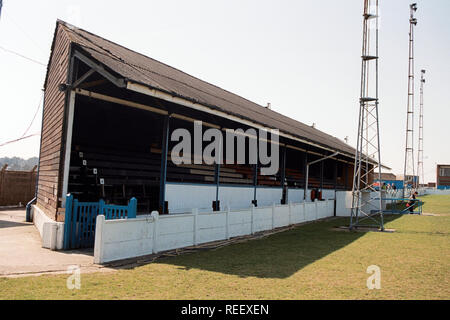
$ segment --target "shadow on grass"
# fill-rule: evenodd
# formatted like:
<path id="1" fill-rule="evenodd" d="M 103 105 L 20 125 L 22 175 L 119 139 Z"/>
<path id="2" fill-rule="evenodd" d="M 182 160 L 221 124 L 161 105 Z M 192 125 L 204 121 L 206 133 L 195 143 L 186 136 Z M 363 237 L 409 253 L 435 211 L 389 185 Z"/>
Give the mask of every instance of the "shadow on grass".
<path id="1" fill-rule="evenodd" d="M 294 229 L 265 238 L 232 245 L 215 250 L 198 252 L 179 256 L 160 259 L 153 263 L 174 265 L 185 270 L 196 269 L 204 270 L 243 277 L 274 278 L 287 278 L 312 263 L 352 243 L 366 234 L 361 232 L 334 231 L 335 227 L 348 225 L 350 218 L 339 218 L 330 220 L 318 222 L 300 226 Z M 401 217 L 401 215 L 390 215 L 385 217 L 386 223 Z"/>

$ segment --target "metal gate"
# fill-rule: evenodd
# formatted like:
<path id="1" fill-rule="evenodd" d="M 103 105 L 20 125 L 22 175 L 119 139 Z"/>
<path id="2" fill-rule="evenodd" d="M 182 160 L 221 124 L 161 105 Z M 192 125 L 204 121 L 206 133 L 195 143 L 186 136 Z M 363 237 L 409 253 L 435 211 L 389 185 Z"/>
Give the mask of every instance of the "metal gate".
<path id="1" fill-rule="evenodd" d="M 98 202 L 80 202 L 71 195 L 68 195 L 66 199 L 65 224 L 64 231 L 64 250 L 86 248 L 91 248 L 94 246 L 96 222 L 97 215 L 105 215 L 105 219 L 109 220 L 116 219 L 125 219 L 136 218 L 137 204 L 137 200 L 133 197 L 127 206 L 111 205 L 107 205 L 102 199 Z"/>

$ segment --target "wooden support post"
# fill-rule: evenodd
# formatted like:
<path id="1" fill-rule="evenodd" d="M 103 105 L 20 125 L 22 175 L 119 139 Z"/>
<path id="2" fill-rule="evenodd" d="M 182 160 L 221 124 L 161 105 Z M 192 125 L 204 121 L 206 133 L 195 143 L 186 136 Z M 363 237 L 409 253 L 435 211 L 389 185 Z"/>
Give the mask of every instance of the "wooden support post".
<path id="1" fill-rule="evenodd" d="M 281 204 L 285 205 L 287 201 L 287 196 L 286 177 L 286 146 L 283 147 L 283 152 L 281 153 L 282 157 L 281 166 L 282 164 L 281 171 L 281 179 L 282 195 Z"/>
<path id="2" fill-rule="evenodd" d="M 334 173 L 334 188 L 335 192 L 334 203 L 334 212 L 333 216 L 336 216 L 336 206 L 337 190 L 337 178 L 338 168 L 338 164 L 339 163 L 335 162 Z"/>
<path id="3" fill-rule="evenodd" d="M 348 188 L 348 164 L 345 164 L 344 167 L 344 181 L 345 189 L 347 192 Z"/>
<path id="4" fill-rule="evenodd" d="M 170 120 L 170 116 L 166 116 L 164 120 L 163 129 L 162 144 L 161 163 L 160 182 L 159 205 L 159 213 L 163 214 L 167 213 L 168 209 L 167 207 L 166 209 L 165 192 L 167 173 L 167 169 L 168 147 L 169 134 Z"/>
<path id="5" fill-rule="evenodd" d="M 63 249 L 67 251 L 70 247 L 70 235 L 72 224 L 72 212 L 73 208 L 72 206 L 73 200 L 73 196 L 69 194 L 66 198 L 65 217 L 64 226 L 64 230 Z"/>
<path id="6" fill-rule="evenodd" d="M 254 189 L 254 195 L 252 203 L 252 205 L 257 206 L 257 193 L 258 175 L 258 164 L 255 164 L 254 167 L 254 177 L 253 181 Z"/>
<path id="7" fill-rule="evenodd" d="M 308 190 L 307 189 L 307 182 L 308 176 L 307 178 L 308 164 L 308 154 L 306 151 L 304 159 L 304 178 L 304 185 L 303 183 L 304 191 L 304 199 L 302 200 L 306 201 L 307 197 Z"/>
<path id="8" fill-rule="evenodd" d="M 66 123 L 65 130 L 66 128 L 65 137 L 66 137 L 65 144 L 64 156 L 63 179 L 62 184 L 63 182 L 62 197 L 62 206 L 65 207 L 66 197 L 69 191 L 68 189 L 70 166 L 71 151 L 72 141 L 72 137 L 74 117 L 75 103 L 76 95 L 72 90 L 68 93 L 67 114 Z"/>
<path id="9" fill-rule="evenodd" d="M 129 219 L 136 218 L 137 214 L 137 199 L 133 197 L 129 202 L 128 209 L 128 214 L 127 218 Z"/>
<path id="10" fill-rule="evenodd" d="M 216 194 L 215 203 L 213 206 L 213 210 L 216 211 L 220 211 L 219 193 L 220 181 L 220 171 L 221 167 L 220 166 L 222 159 L 222 146 L 223 144 L 221 140 L 219 150 L 219 155 L 216 160 L 217 160 L 217 162 L 215 166 L 215 174 L 216 190 Z"/>
<path id="11" fill-rule="evenodd" d="M 102 199 L 100 199 L 99 202 L 99 215 L 105 215 L 105 216 L 109 221 L 110 217 L 108 215 L 107 217 L 107 213 L 104 212 L 106 204 L 104 200 Z"/>
<path id="12" fill-rule="evenodd" d="M 339 163 L 335 162 L 334 171 L 334 188 L 336 191 L 337 187 L 337 176 L 338 168 L 338 164 Z"/>
<path id="13" fill-rule="evenodd" d="M 258 177 L 258 173 L 259 155 L 259 133 L 257 133 L 257 150 L 256 163 L 254 166 L 254 198 L 252 202 L 252 204 L 256 207 L 258 206 L 257 201 L 257 191 Z"/>
<path id="14" fill-rule="evenodd" d="M 321 161 L 320 168 L 320 192 L 323 192 L 324 174 L 324 167 L 325 161 Z"/>
<path id="15" fill-rule="evenodd" d="M 220 165 L 219 163 L 215 165 L 215 174 L 216 189 L 216 193 L 215 202 L 213 208 L 214 211 L 220 211 L 218 204 L 219 202 L 219 194 L 220 176 Z"/>

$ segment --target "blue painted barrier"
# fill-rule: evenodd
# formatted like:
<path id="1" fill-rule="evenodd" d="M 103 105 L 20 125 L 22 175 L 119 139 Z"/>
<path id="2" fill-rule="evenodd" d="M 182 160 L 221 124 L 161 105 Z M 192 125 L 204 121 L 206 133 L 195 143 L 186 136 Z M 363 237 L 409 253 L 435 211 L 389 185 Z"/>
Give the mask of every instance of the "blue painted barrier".
<path id="1" fill-rule="evenodd" d="M 137 204 L 137 200 L 133 197 L 129 202 L 128 206 L 110 205 L 105 204 L 104 200 L 99 201 L 100 210 L 100 214 L 105 215 L 105 220 L 119 219 L 132 218 L 136 218 Z"/>
<path id="2" fill-rule="evenodd" d="M 136 218 L 137 212 L 137 200 L 133 197 L 127 206 L 113 205 L 106 204 L 103 200 L 96 202 L 80 202 L 71 195 L 68 195 L 66 199 L 66 206 L 64 232 L 64 250 L 73 249 L 94 247 L 96 220 L 98 215 L 105 215 L 105 219 L 109 220 L 118 219 L 129 219 Z"/>
<path id="3" fill-rule="evenodd" d="M 403 198 L 382 198 L 382 201 L 386 201 L 386 202 L 390 201 L 391 205 L 390 209 L 383 210 L 383 213 L 402 214 L 411 214 L 410 209 L 410 207 L 406 207 L 405 209 L 398 208 L 399 205 L 398 202 L 402 203 L 411 201 L 411 199 Z M 412 214 L 417 214 L 422 215 L 422 210 L 424 202 L 419 199 L 415 199 L 413 206 L 412 204 L 413 210 Z"/>

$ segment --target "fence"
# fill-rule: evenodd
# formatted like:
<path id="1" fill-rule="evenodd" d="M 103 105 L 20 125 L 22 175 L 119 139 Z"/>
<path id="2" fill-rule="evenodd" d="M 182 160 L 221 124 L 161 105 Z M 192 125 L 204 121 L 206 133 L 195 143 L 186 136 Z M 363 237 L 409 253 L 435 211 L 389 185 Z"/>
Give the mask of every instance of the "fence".
<path id="1" fill-rule="evenodd" d="M 349 217 L 351 216 L 352 198 L 352 191 L 337 191 L 336 194 L 336 216 Z M 386 204 L 392 202 L 391 199 L 395 199 L 403 197 L 402 190 L 392 190 L 388 191 L 382 191 L 382 196 L 383 202 L 382 200 L 383 210 L 387 209 L 386 208 Z M 372 200 L 380 197 L 378 192 L 371 192 L 370 196 Z"/>
<path id="2" fill-rule="evenodd" d="M 10 171 L 6 170 L 6 165 L 0 171 L 0 206 L 12 206 L 21 204 L 24 205 L 34 198 L 35 195 L 36 179 L 37 174 L 34 168 L 32 171 Z"/>
<path id="3" fill-rule="evenodd" d="M 68 195 L 66 199 L 66 207 L 64 227 L 64 250 L 70 249 L 87 248 L 94 246 L 97 215 L 102 215 L 108 220 L 132 218 L 136 218 L 137 201 L 134 197 L 130 200 L 128 206 L 108 205 L 102 200 L 98 202 L 79 202 L 78 200 L 74 199 L 72 195 Z"/>
<path id="4" fill-rule="evenodd" d="M 160 216 L 157 212 L 134 219 L 122 220 L 106 220 L 102 214 L 97 217 L 96 233 L 94 251 L 95 263 L 104 263 L 124 259 L 142 256 L 169 250 L 197 245 L 210 242 L 229 239 L 235 237 L 254 234 L 258 232 L 334 216 L 334 200 L 306 202 L 286 205 L 275 205 L 268 207 L 256 207 L 240 210 L 229 210 L 224 211 L 199 213 L 197 208 L 188 214 L 164 215 Z"/>
<path id="5" fill-rule="evenodd" d="M 424 190 L 425 194 L 430 195 L 450 195 L 450 189 L 442 189 L 428 188 Z"/>
<path id="6" fill-rule="evenodd" d="M 382 200 L 383 210 L 386 213 L 409 213 L 408 209 L 402 208 L 398 203 L 405 203 L 409 201 L 409 198 L 403 198 L 403 190 L 392 190 L 388 191 L 383 191 L 382 196 L 383 202 Z M 346 191 L 340 191 L 336 193 L 336 216 L 351 217 L 352 197 L 352 192 Z M 450 190 L 446 193 L 433 189 L 421 189 L 418 191 L 419 197 L 430 194 L 450 194 Z M 419 199 L 418 198 L 414 207 L 414 213 L 418 214 L 422 214 L 422 211 L 424 202 Z M 373 199 L 377 199 L 379 196 L 378 192 L 372 192 L 370 196 L 372 200 Z M 374 202 L 375 207 L 377 202 Z M 410 194 L 404 193 L 408 196 Z"/>

